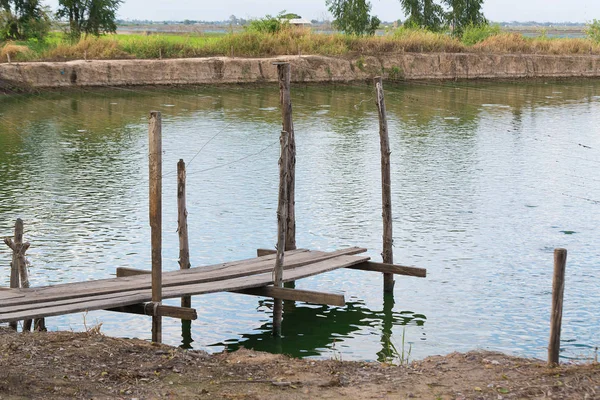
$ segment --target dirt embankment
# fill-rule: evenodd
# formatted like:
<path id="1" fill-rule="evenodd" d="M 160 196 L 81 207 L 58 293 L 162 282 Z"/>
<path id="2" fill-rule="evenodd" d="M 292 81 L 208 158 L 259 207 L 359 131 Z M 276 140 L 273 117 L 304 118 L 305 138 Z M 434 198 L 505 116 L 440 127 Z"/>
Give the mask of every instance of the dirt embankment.
<path id="1" fill-rule="evenodd" d="M 18 334 L 0 330 L 0 399 L 7 399 L 233 399 L 409 399 L 597 399 L 600 395 L 600 368 L 598 364 L 562 366 L 558 368 L 547 368 L 543 362 L 506 356 L 498 353 L 478 352 L 431 357 L 407 366 L 394 366 L 380 363 L 306 360 L 291 359 L 284 356 L 241 350 L 237 352 L 211 355 L 198 351 L 189 351 L 139 340 L 106 337 L 95 331 L 84 333 L 59 332 Z"/>
<path id="2" fill-rule="evenodd" d="M 18 87 L 26 86 L 32 88 L 53 88 L 87 86 L 166 85 L 181 85 L 276 82 L 277 76 L 274 61 L 289 61 L 292 66 L 292 80 L 296 82 L 344 82 L 361 81 L 379 75 L 390 80 L 457 79 L 506 79 L 548 77 L 600 77 L 600 56 L 572 56 L 517 54 L 469 54 L 435 53 L 429 54 L 403 53 L 377 57 L 339 58 L 316 56 L 288 56 L 254 59 L 218 57 L 209 58 L 152 60 L 83 60 L 64 62 L 48 62 L 0 64 L 0 81 L 2 87 L 12 84 Z"/>

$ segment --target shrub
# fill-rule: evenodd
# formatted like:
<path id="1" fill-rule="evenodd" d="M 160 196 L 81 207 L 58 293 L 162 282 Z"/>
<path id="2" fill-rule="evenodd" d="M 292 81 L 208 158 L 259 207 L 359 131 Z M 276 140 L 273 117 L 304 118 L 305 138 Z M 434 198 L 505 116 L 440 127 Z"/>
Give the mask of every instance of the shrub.
<path id="1" fill-rule="evenodd" d="M 471 25 L 466 26 L 463 32 L 461 40 L 464 44 L 468 46 L 472 46 L 483 41 L 492 36 L 500 34 L 500 26 L 496 24 L 494 25 L 485 24 L 483 25 Z"/>
<path id="2" fill-rule="evenodd" d="M 595 42 L 600 43 L 600 20 L 598 20 L 594 19 L 591 23 L 587 24 L 585 32 L 586 32 L 588 38 L 589 38 Z"/>
<path id="3" fill-rule="evenodd" d="M 287 25 L 289 26 L 289 22 L 281 22 L 280 18 L 270 16 L 269 14 L 264 17 L 259 19 L 251 20 L 249 24 L 245 27 L 247 31 L 251 32 L 268 33 L 274 34 L 280 31 Z"/>

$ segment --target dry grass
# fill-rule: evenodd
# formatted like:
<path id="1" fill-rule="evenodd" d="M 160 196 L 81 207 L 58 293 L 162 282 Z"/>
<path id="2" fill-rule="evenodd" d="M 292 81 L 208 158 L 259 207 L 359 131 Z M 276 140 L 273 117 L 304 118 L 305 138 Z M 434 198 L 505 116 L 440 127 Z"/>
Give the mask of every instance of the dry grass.
<path id="1" fill-rule="evenodd" d="M 567 55 L 600 54 L 600 44 L 594 42 L 588 39 L 570 38 L 551 39 L 543 38 L 536 38 L 530 39 L 516 33 L 502 33 L 504 34 L 494 35 L 471 47 L 473 51 L 489 53 L 509 53 L 532 54 Z"/>
<path id="2" fill-rule="evenodd" d="M 118 40 L 112 37 L 104 38 L 89 38 L 81 39 L 77 44 L 71 44 L 64 42 L 60 43 L 56 46 L 45 51 L 41 54 L 41 58 L 47 60 L 86 59 L 110 59 L 131 58 L 131 56 L 122 49 Z"/>
<path id="3" fill-rule="evenodd" d="M 19 56 L 25 57 L 29 57 L 33 55 L 33 51 L 26 46 L 22 45 L 17 45 L 11 42 L 7 42 L 2 48 L 0 52 L 0 58 L 5 61 L 9 55 L 13 59 Z"/>

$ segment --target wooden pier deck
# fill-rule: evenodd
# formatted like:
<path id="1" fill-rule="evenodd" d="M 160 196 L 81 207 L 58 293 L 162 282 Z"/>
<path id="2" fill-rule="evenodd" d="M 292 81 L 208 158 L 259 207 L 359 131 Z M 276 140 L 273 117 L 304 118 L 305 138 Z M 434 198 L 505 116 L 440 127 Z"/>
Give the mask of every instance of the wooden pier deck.
<path id="1" fill-rule="evenodd" d="M 0 323 L 8 322 L 13 329 L 17 329 L 17 321 L 23 320 L 23 330 L 29 330 L 34 319 L 37 329 L 43 329 L 44 317 L 97 310 L 107 310 L 148 315 L 152 316 L 152 342 L 161 342 L 163 316 L 192 320 L 197 318 L 196 310 L 192 309 L 189 296 L 218 292 L 232 292 L 273 298 L 273 335 L 281 336 L 282 300 L 303 301 L 311 303 L 341 306 L 345 304 L 343 295 L 285 288 L 282 284 L 341 268 L 349 268 L 384 273 L 384 292 L 393 294 L 394 282 L 392 274 L 426 277 L 426 269 L 393 265 L 390 175 L 390 154 L 381 77 L 376 79 L 380 130 L 382 181 L 382 200 L 384 232 L 383 263 L 371 262 L 369 256 L 361 256 L 367 249 L 355 247 L 329 252 L 296 249 L 295 228 L 295 175 L 296 149 L 291 115 L 290 84 L 291 74 L 289 62 L 277 63 L 282 109 L 283 127 L 280 138 L 279 185 L 277 216 L 277 252 L 260 252 L 256 258 L 201 267 L 190 268 L 190 253 L 188 237 L 185 182 L 186 176 L 184 160 L 180 160 L 177 166 L 177 192 L 179 251 L 179 270 L 162 273 L 162 117 L 159 111 L 151 111 L 148 125 L 149 215 L 151 242 L 151 270 L 139 270 L 128 268 L 117 268 L 117 278 L 30 288 L 25 256 L 29 243 L 23 242 L 23 221 L 17 220 L 14 238 L 5 238 L 5 243 L 14 251 L 11 266 L 10 289 L 0 288 Z M 181 298 L 181 307 L 162 305 L 162 299 Z"/>
<path id="2" fill-rule="evenodd" d="M 121 277 L 83 282 L 71 283 L 25 289 L 7 289 L 0 291 L 0 322 L 6 322 L 46 317 L 95 310 L 112 309 L 119 312 L 119 307 L 138 305 L 151 301 L 152 295 L 151 289 L 152 285 L 150 272 L 123 268 L 120 272 Z M 250 259 L 188 269 L 165 272 L 162 279 L 163 298 L 176 298 L 186 295 L 195 295 L 225 291 L 259 295 L 271 297 L 275 294 L 280 298 L 286 299 L 312 301 L 323 304 L 343 305 L 343 296 L 339 295 L 273 287 L 273 271 L 276 255 L 272 254 Z M 369 263 L 370 257 L 358 255 L 367 249 L 353 247 L 332 252 L 312 251 L 302 249 L 285 252 L 283 281 L 293 281 L 341 268 L 353 268 L 372 270 L 377 270 L 377 263 Z M 270 291 L 253 291 L 254 288 L 266 288 Z M 415 268 L 417 277 L 420 272 Z"/>

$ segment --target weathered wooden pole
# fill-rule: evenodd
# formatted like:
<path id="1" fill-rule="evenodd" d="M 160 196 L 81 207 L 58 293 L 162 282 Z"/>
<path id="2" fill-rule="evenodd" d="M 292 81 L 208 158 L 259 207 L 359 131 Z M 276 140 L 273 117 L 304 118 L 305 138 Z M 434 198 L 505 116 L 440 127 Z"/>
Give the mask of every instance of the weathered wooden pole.
<path id="1" fill-rule="evenodd" d="M 276 63 L 277 66 L 280 92 L 280 99 L 282 111 L 283 131 L 288 133 L 288 152 L 287 157 L 288 167 L 286 183 L 287 189 L 287 228 L 285 250 L 296 250 L 296 233 L 295 210 L 295 176 L 296 154 L 296 149 L 292 115 L 292 107 L 290 91 L 291 77 L 291 68 L 289 63 Z"/>
<path id="2" fill-rule="evenodd" d="M 24 230 L 24 225 L 22 220 L 19 217 L 16 221 L 14 231 L 14 238 L 5 238 L 4 241 L 7 246 L 13 251 L 11 265 L 10 288 L 30 288 L 28 277 L 27 262 L 25 254 L 30 245 L 29 243 L 23 242 Z M 25 320 L 23 326 L 23 331 L 27 331 L 31 330 L 32 320 Z M 18 323 L 17 322 L 12 322 L 8 325 L 16 331 Z"/>
<path id="3" fill-rule="evenodd" d="M 28 275 L 27 264 L 27 260 L 25 256 L 26 252 L 30 246 L 30 244 L 26 242 L 23 242 L 24 230 L 24 226 L 23 222 L 20 218 L 16 220 L 15 229 L 15 245 L 18 250 L 17 255 L 16 253 L 18 266 L 20 281 L 20 288 L 29 288 L 30 286 Z M 32 319 L 26 319 L 23 323 L 23 331 L 30 331 L 32 326 Z"/>
<path id="4" fill-rule="evenodd" d="M 17 258 L 17 253 L 16 249 L 10 244 L 14 245 L 14 241 L 7 238 L 5 241 L 8 246 L 13 250 L 11 265 L 10 284 L 10 288 L 19 288 L 19 268 Z M 18 324 L 19 322 L 15 321 L 8 324 L 12 329 L 17 330 Z M 15 241 L 17 236 L 17 228 L 15 225 Z M 8 243 L 9 239 L 11 244 Z"/>
<path id="5" fill-rule="evenodd" d="M 179 245 L 179 259 L 180 269 L 189 269 L 191 265 L 190 261 L 188 233 L 186 199 L 186 170 L 185 163 L 181 158 L 177 165 L 177 187 L 178 209 L 178 223 Z M 183 296 L 181 299 L 181 307 L 191 308 L 191 296 Z"/>
<path id="6" fill-rule="evenodd" d="M 282 287 L 284 252 L 286 244 L 287 226 L 287 184 L 286 185 L 289 164 L 287 158 L 288 156 L 289 134 L 282 130 L 280 138 L 280 147 L 281 145 L 279 164 L 279 186 L 278 199 L 277 220 L 278 224 L 277 245 L 277 253 L 275 267 L 273 273 L 274 286 L 278 287 Z M 273 312 L 273 336 L 281 336 L 281 328 L 283 309 L 283 303 L 281 299 L 275 298 Z"/>
<path id="7" fill-rule="evenodd" d="M 392 221 L 391 185 L 390 156 L 391 152 L 390 148 L 387 121 L 382 81 L 382 77 L 375 77 L 374 80 L 376 92 L 376 102 L 378 110 L 379 120 L 379 127 L 381 154 L 382 206 L 383 228 L 383 249 L 382 254 L 383 262 L 389 264 L 393 264 L 393 244 Z M 384 273 L 384 292 L 393 292 L 394 284 L 393 274 L 389 273 Z"/>
<path id="8" fill-rule="evenodd" d="M 161 113 L 157 111 L 150 112 L 149 129 L 149 216 L 151 231 L 152 282 L 152 301 L 156 306 L 160 304 L 162 300 L 162 128 Z M 162 341 L 162 316 L 153 315 L 152 320 L 152 341 L 159 343 Z"/>
<path id="9" fill-rule="evenodd" d="M 562 248 L 558 248 L 554 250 L 554 268 L 552 294 L 552 306 L 551 317 L 550 336 L 548 350 L 548 366 L 555 366 L 559 364 L 559 355 L 563 305 L 563 300 L 565 280 L 565 274 L 567 254 L 567 250 Z"/>

